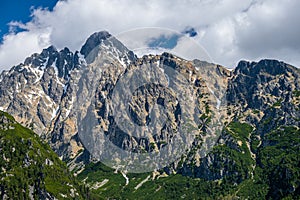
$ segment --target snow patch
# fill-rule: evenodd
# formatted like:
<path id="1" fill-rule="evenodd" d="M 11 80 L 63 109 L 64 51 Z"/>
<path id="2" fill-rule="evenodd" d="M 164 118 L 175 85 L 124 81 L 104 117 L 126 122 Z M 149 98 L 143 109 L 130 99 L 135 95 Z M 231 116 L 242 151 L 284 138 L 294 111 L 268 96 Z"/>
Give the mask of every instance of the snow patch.
<path id="1" fill-rule="evenodd" d="M 56 58 L 54 62 L 55 64 L 56 65 L 52 66 L 55 72 L 56 76 L 58 76 L 58 68 L 56 67 L 57 61 L 57 60 Z"/>
<path id="2" fill-rule="evenodd" d="M 51 115 L 51 120 L 54 119 L 57 114 L 59 110 L 59 106 L 55 109 L 53 109 L 52 116 Z"/>
<path id="3" fill-rule="evenodd" d="M 75 97 L 72 97 L 72 99 L 70 103 L 70 105 L 66 111 L 66 117 L 68 117 L 71 111 L 71 109 L 73 106 L 74 101 Z"/>
<path id="4" fill-rule="evenodd" d="M 124 68 L 125 67 L 127 66 L 124 60 L 124 58 L 120 58 L 122 59 L 118 59 L 118 60 Z"/>
<path id="5" fill-rule="evenodd" d="M 46 60 L 40 67 L 40 69 L 44 71 L 47 66 L 49 59 L 49 58 L 48 56 Z"/>
<path id="6" fill-rule="evenodd" d="M 44 71 L 37 68 L 32 67 L 29 69 L 36 77 L 36 79 L 34 83 L 36 83 L 40 81 L 44 74 Z"/>
<path id="7" fill-rule="evenodd" d="M 114 45 L 112 41 L 107 41 L 109 44 L 102 43 L 101 46 L 101 48 L 105 49 L 109 56 L 114 57 L 125 69 L 127 65 L 128 63 L 125 61 L 128 60 L 129 60 L 128 55 L 125 54 L 127 53 L 121 52 L 118 48 L 117 49 Z"/>
<path id="8" fill-rule="evenodd" d="M 1 73 L 3 74 L 0 74 L 0 81 L 1 83 L 5 75 L 5 73 Z"/>
<path id="9" fill-rule="evenodd" d="M 84 59 L 84 55 L 81 54 L 79 53 L 78 52 L 79 62 L 81 65 L 86 65 L 87 64 L 85 58 Z"/>
<path id="10" fill-rule="evenodd" d="M 18 82 L 17 81 L 16 88 L 16 92 L 20 93 L 18 92 L 20 92 L 21 84 Z"/>
<path id="11" fill-rule="evenodd" d="M 209 90 L 213 95 L 216 99 L 217 103 L 216 108 L 219 109 L 221 104 L 221 102 L 219 98 L 217 97 L 212 89 L 208 87 Z"/>
<path id="12" fill-rule="evenodd" d="M 2 111 L 6 111 L 9 105 L 9 102 L 8 104 L 1 106 L 0 107 L 1 112 Z"/>

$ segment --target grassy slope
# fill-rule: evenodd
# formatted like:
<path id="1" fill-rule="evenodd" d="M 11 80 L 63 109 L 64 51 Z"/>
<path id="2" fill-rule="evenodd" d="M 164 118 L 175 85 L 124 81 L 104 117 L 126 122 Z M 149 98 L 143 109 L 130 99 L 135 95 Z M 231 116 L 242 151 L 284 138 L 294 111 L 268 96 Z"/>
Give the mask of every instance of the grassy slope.
<path id="1" fill-rule="evenodd" d="M 46 191 L 58 199 L 63 199 L 64 194 L 67 199 L 71 198 L 71 190 L 74 189 L 74 194 L 79 199 L 84 199 L 80 194 L 83 188 L 79 186 L 72 175 L 68 171 L 66 166 L 50 148 L 47 144 L 42 142 L 38 136 L 32 131 L 15 122 L 15 120 L 9 115 L 1 111 L 0 112 L 0 117 L 4 116 L 8 119 L 8 123 L 4 124 L 1 124 L 2 128 L 0 131 L 0 154 L 2 157 L 0 160 L 0 183 L 1 189 L 0 197 L 5 190 L 7 196 L 13 199 L 27 199 L 29 196 L 30 190 L 29 186 L 34 186 L 35 190 L 33 196 L 37 199 L 41 198 L 41 191 Z M 11 129 L 6 130 L 4 127 L 11 127 Z M 46 165 L 46 158 L 50 161 Z"/>
<path id="2" fill-rule="evenodd" d="M 5 115 L 10 121 L 7 125 L 15 128 L 0 132 L 0 147 L 3 157 L 0 161 L 1 190 L 8 191 L 8 195 L 14 199 L 28 198 L 29 186 L 34 186 L 48 192 L 59 199 L 63 198 L 61 194 L 66 195 L 66 198 L 71 198 L 71 189 L 75 187 L 79 195 L 76 199 L 87 199 L 87 195 L 80 194 L 88 194 L 90 199 L 179 199 L 222 199 L 238 197 L 252 199 L 262 199 L 266 198 L 275 199 L 279 198 L 294 199 L 299 198 L 300 173 L 299 169 L 300 141 L 300 131 L 295 127 L 280 127 L 266 134 L 263 140 L 268 141 L 268 145 L 257 147 L 257 142 L 252 140 L 251 149 L 256 151 L 256 163 L 253 159 L 246 143 L 251 140 L 252 127 L 248 124 L 235 122 L 228 125 L 225 131 L 236 141 L 240 141 L 239 148 L 231 148 L 225 145 L 216 146 L 212 152 L 220 158 L 226 158 L 232 160 L 231 164 L 220 166 L 239 173 L 216 181 L 209 181 L 187 177 L 179 174 L 162 177 L 153 177 L 152 173 L 138 174 L 127 174 L 130 180 L 128 186 L 123 175 L 99 163 L 91 163 L 77 178 L 81 181 L 85 181 L 90 187 L 107 179 L 107 183 L 96 189 L 91 189 L 92 193 L 88 191 L 87 187 L 80 186 L 73 176 L 69 173 L 65 165 L 50 148 L 47 144 L 43 143 L 32 131 L 16 123 L 13 118 L 5 113 L 0 112 L 0 116 Z M 46 158 L 52 161 L 54 165 L 45 165 Z M 150 178 L 137 189 L 135 187 L 148 177 Z M 38 199 L 40 194 L 35 190 L 34 196 Z M 240 185 L 232 184 L 239 179 Z M 26 165 L 26 161 L 30 161 L 31 165 Z M 255 168 L 250 167 L 255 164 Z"/>
<path id="3" fill-rule="evenodd" d="M 95 164 L 91 163 L 78 177 L 80 180 L 84 180 L 92 186 L 97 182 L 101 182 L 106 179 L 110 180 L 101 187 L 94 190 L 98 198 L 133 199 L 179 199 L 183 198 L 188 199 L 231 199 L 237 197 L 244 199 L 263 199 L 267 198 L 271 199 L 284 198 L 288 199 L 295 198 L 299 198 L 299 182 L 300 178 L 299 165 L 300 162 L 299 157 L 300 132 L 296 128 L 290 127 L 284 127 L 265 135 L 265 140 L 272 140 L 272 145 L 258 148 L 257 158 L 251 158 L 251 154 L 246 144 L 250 139 L 250 134 L 253 129 L 249 124 L 235 122 L 228 125 L 226 130 L 235 140 L 242 142 L 238 149 L 233 149 L 225 145 L 216 146 L 212 153 L 216 154 L 220 159 L 224 157 L 231 160 L 230 164 L 227 164 L 227 169 L 237 172 L 221 180 L 211 181 L 206 181 L 202 179 L 183 176 L 179 174 L 152 179 L 152 174 L 126 174 L 130 179 L 129 185 L 125 185 L 125 178 L 119 173 L 114 173 L 114 170 L 107 167 L 100 163 Z M 150 177 L 139 189 L 134 188 L 150 175 Z M 235 181 L 241 181 L 236 186 Z"/>

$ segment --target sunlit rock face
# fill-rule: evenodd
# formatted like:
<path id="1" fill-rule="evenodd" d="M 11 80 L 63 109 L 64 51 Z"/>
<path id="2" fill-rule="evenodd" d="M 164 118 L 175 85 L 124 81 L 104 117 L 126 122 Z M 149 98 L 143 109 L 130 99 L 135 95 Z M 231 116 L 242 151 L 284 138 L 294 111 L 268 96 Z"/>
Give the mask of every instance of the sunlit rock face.
<path id="1" fill-rule="evenodd" d="M 110 156 L 111 167 L 123 166 L 126 170 L 126 162 L 135 166 L 142 159 L 151 170 L 164 168 L 169 173 L 181 173 L 185 175 L 215 180 L 234 174 L 234 182 L 240 182 L 250 176 L 257 162 L 256 158 L 258 150 L 254 147 L 254 141 L 262 147 L 269 145 L 273 142 L 263 136 L 275 127 L 288 126 L 299 126 L 299 69 L 275 60 L 263 60 L 257 63 L 241 61 L 235 70 L 230 71 L 222 66 L 198 60 L 189 61 L 172 54 L 148 55 L 139 58 L 118 40 L 107 32 L 97 32 L 88 39 L 79 52 L 71 52 L 67 47 L 60 51 L 52 46 L 44 50 L 39 54 L 34 54 L 23 63 L 14 67 L 9 71 L 2 72 L 0 79 L 0 107 L 14 116 L 17 121 L 32 129 L 49 143 L 53 149 L 60 157 L 68 162 L 71 169 L 79 169 L 91 161 L 99 161 Z M 237 155 L 245 155 L 248 167 L 233 171 L 231 166 L 239 166 L 238 161 L 229 156 L 222 149 L 225 145 L 238 152 Z M 245 137 L 240 136 L 236 127 L 237 122 L 247 124 Z M 154 79 L 148 78 L 149 73 Z"/>

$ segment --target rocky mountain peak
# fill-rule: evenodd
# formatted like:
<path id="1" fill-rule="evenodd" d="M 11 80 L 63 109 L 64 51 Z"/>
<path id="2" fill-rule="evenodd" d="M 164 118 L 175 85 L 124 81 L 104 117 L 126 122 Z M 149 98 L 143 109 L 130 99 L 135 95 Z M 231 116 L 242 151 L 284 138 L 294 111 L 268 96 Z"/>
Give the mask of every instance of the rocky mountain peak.
<path id="1" fill-rule="evenodd" d="M 293 93 L 297 93 L 299 90 L 299 78 L 300 70 L 297 68 L 283 62 L 275 60 L 265 59 L 258 62 L 254 62 L 240 61 L 233 73 L 233 75 L 228 85 L 227 94 L 227 102 L 232 104 L 231 109 L 233 109 L 235 113 L 244 113 L 246 110 L 253 109 L 259 110 L 265 112 L 269 112 L 277 106 L 278 108 L 286 110 L 293 110 L 298 101 Z M 285 124 L 288 121 L 293 121 L 289 115 L 284 116 L 281 112 L 281 120 L 277 121 L 277 123 Z M 256 116 L 252 116 L 247 119 L 252 123 L 257 120 L 261 120 Z M 276 115 L 273 113 L 271 119 Z M 267 117 L 266 113 L 264 117 Z"/>
<path id="2" fill-rule="evenodd" d="M 54 60 L 57 55 L 58 52 L 57 49 L 53 46 L 52 45 L 45 49 L 43 49 L 43 50 L 40 54 L 36 53 L 33 54 L 29 57 L 25 59 L 24 64 L 25 65 L 35 67 L 40 67 L 44 66 L 45 67 L 52 64 Z"/>
<path id="3" fill-rule="evenodd" d="M 70 71 L 74 69 L 75 68 L 79 67 L 80 63 L 79 52 L 76 51 L 75 54 L 72 52 L 66 47 L 63 49 L 59 51 L 52 45 L 47 48 L 42 50 L 41 54 L 36 53 L 25 59 L 24 64 L 20 64 L 19 66 L 16 66 L 16 69 L 23 70 L 23 66 L 29 66 L 32 68 L 37 69 L 43 71 L 47 68 L 52 67 L 50 66 L 54 67 L 58 77 L 67 80 L 69 76 Z"/>
<path id="4" fill-rule="evenodd" d="M 234 71 L 234 74 L 242 74 L 249 75 L 254 74 L 265 73 L 275 76 L 279 74 L 283 74 L 288 71 L 293 71 L 292 67 L 289 65 L 281 61 L 269 59 L 264 59 L 257 62 L 252 62 L 244 61 L 244 60 L 239 62 L 238 65 Z"/>
<path id="5" fill-rule="evenodd" d="M 25 62 L 0 75 L 0 110 L 4 110 L 14 116 L 17 122 L 30 128 L 47 141 L 60 158 L 68 162 L 69 169 L 78 175 L 92 162 L 96 162 L 98 157 L 110 152 L 115 156 L 119 152 L 107 146 L 102 146 L 97 143 L 105 137 L 109 140 L 108 145 L 112 144 L 126 153 L 149 153 L 161 151 L 164 147 L 175 155 L 177 150 L 170 145 L 175 136 L 184 142 L 186 136 L 177 134 L 181 124 L 185 124 L 182 116 L 186 115 L 189 123 L 187 134 L 193 137 L 187 140 L 191 145 L 183 156 L 164 168 L 166 174 L 176 173 L 196 178 L 215 181 L 227 180 L 232 186 L 253 179 L 260 173 L 264 181 L 269 160 L 283 155 L 280 149 L 295 149 L 295 153 L 291 154 L 288 163 L 294 162 L 293 167 L 300 162 L 293 155 L 299 155 L 299 146 L 295 139 L 299 138 L 300 70 L 285 63 L 274 60 L 262 60 L 258 62 L 241 61 L 235 70 L 230 71 L 219 65 L 198 60 L 189 61 L 169 53 L 158 55 L 145 55 L 140 59 L 117 39 L 107 32 L 103 31 L 92 34 L 86 41 L 81 50 L 74 53 L 67 48 L 58 51 L 53 45 L 27 58 Z M 148 73 L 139 73 L 144 66 L 148 69 L 157 69 L 157 82 L 146 83 L 150 70 L 144 70 Z M 132 86 L 131 97 L 128 104 L 122 104 L 123 92 L 128 86 Z M 276 168 L 283 162 L 278 158 L 278 162 L 271 171 L 279 170 L 278 174 L 291 173 L 286 170 L 293 171 L 284 165 L 282 169 Z M 295 178 L 283 181 L 291 186 L 289 192 L 296 190 Z M 206 155 L 202 146 L 207 140 L 213 149 Z M 128 116 L 121 113 L 113 113 L 120 108 L 128 109 Z M 10 119 L 0 113 L 0 124 L 5 123 Z M 215 142 L 210 144 L 215 132 L 220 134 Z M 283 140 L 282 146 L 271 152 L 269 148 L 273 148 Z M 271 188 L 269 196 L 278 196 L 275 189 Z M 125 126 L 120 123 L 118 116 L 122 116 Z M 141 85 L 135 85 L 138 80 L 146 81 Z M 98 130 L 94 132 L 91 128 L 96 124 Z M 155 121 L 164 121 L 164 123 L 158 123 L 154 125 Z M 126 122 L 134 122 L 136 127 Z M 263 155 L 275 154 L 267 158 Z M 151 159 L 144 162 L 152 163 Z M 269 179 L 273 181 L 273 174 Z"/>
<path id="6" fill-rule="evenodd" d="M 92 63 L 96 60 L 98 59 L 103 60 L 105 57 L 105 59 L 116 60 L 124 67 L 128 65 L 137 59 L 137 56 L 130 50 L 121 42 L 106 31 L 100 31 L 102 32 L 97 32 L 93 34 L 87 39 L 85 43 L 82 47 L 80 51 L 80 52 L 84 57 L 87 64 L 91 64 Z"/>
<path id="7" fill-rule="evenodd" d="M 91 35 L 86 41 L 84 45 L 82 47 L 80 51 L 81 54 L 85 56 L 83 57 L 87 57 L 87 56 L 94 48 L 100 44 L 101 44 L 102 41 L 106 40 L 112 36 L 109 32 L 105 31 L 99 31 L 101 32 L 96 32 Z"/>

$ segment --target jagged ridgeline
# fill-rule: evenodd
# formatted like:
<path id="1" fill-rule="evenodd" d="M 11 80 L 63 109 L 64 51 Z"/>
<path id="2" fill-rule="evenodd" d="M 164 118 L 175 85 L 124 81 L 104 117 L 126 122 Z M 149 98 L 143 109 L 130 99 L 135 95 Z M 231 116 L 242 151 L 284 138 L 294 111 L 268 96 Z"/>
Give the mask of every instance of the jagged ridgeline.
<path id="1" fill-rule="evenodd" d="M 3 155 L 1 162 L 1 194 L 15 198 L 19 195 L 41 198 L 71 198 L 75 195 L 85 199 L 87 194 L 96 198 L 133 199 L 236 199 L 297 199 L 300 195 L 300 129 L 300 69 L 276 60 L 262 60 L 258 62 L 241 61 L 235 69 L 230 71 L 219 65 L 197 60 L 189 61 L 169 53 L 158 55 L 147 55 L 139 58 L 118 40 L 107 32 L 99 32 L 90 36 L 80 51 L 72 52 L 67 48 L 59 51 L 53 46 L 43 50 L 40 54 L 34 54 L 22 63 L 0 74 L 0 108 L 13 116 L 16 120 L 1 111 L 1 151 Z M 190 114 L 190 125 L 186 134 L 193 137 L 188 141 L 192 145 L 164 168 L 143 173 L 127 173 L 121 165 L 115 169 L 110 169 L 93 156 L 111 150 L 103 148 L 95 142 L 99 135 L 105 136 L 114 145 L 125 152 L 140 153 L 149 153 L 159 151 L 168 145 L 176 133 L 176 129 L 182 124 L 180 99 L 170 91 L 158 84 L 147 84 L 132 92 L 132 98 L 128 105 L 130 119 L 140 126 L 149 125 L 152 118 L 160 114 L 162 110 L 150 112 L 155 103 L 162 107 L 167 119 L 166 124 L 159 124 L 155 127 L 158 134 L 149 136 L 148 140 L 118 127 L 111 108 L 115 100 L 113 91 L 119 81 L 129 73 L 134 72 L 144 66 L 156 66 L 163 77 L 171 77 L 167 69 L 177 70 L 177 81 L 186 83 L 184 88 L 177 88 L 181 93 L 186 92 L 192 101 L 187 110 Z M 91 119 L 96 119 L 97 134 L 93 135 L 91 129 L 87 124 L 93 124 Z M 41 138 L 50 145 L 51 149 L 39 139 Z M 65 165 L 76 177 L 69 174 Z M 78 182 L 85 185 L 78 187 Z"/>

